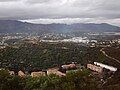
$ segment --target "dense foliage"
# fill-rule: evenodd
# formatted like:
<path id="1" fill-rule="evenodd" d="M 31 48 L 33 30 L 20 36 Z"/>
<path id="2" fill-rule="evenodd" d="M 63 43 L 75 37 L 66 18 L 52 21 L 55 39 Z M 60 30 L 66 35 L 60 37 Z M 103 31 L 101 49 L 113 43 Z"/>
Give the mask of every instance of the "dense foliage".
<path id="1" fill-rule="evenodd" d="M 72 71 L 66 74 L 66 76 L 61 77 L 54 75 L 51 74 L 50 76 L 43 76 L 32 78 L 33 77 L 28 77 L 24 78 L 16 76 L 8 76 L 10 75 L 6 72 L 8 71 L 0 71 L 0 90 L 90 90 L 88 89 L 92 90 L 96 90 L 97 89 L 95 79 L 93 77 L 89 76 L 90 75 L 86 72 L 82 71 Z"/>
<path id="2" fill-rule="evenodd" d="M 63 64 L 74 62 L 83 63 L 87 63 L 88 59 L 91 57 L 88 51 L 89 48 L 85 46 L 77 45 L 79 44 L 63 43 L 54 44 L 48 43 L 42 43 L 42 42 L 38 45 L 30 44 L 26 43 L 22 44 L 19 48 L 9 47 L 5 48 L 7 49 L 0 50 L 0 61 L 4 64 L 6 64 L 2 66 L 8 66 L 14 68 L 24 69 L 28 71 L 31 70 L 38 70 L 61 66 Z M 90 59 L 94 59 L 97 57 L 93 57 Z"/>
<path id="3" fill-rule="evenodd" d="M 84 64 L 91 63 L 95 61 L 105 62 L 105 63 L 109 61 L 109 59 L 104 56 L 100 51 L 100 48 L 91 48 L 84 45 L 72 43 L 44 43 L 42 42 L 38 44 L 33 44 L 27 43 L 19 44 L 21 45 L 17 48 L 18 47 L 8 47 L 4 49 L 0 50 L 0 57 L 1 67 L 8 68 L 19 69 L 23 69 L 27 71 L 32 71 L 45 69 L 49 68 L 58 67 L 62 65 L 63 64 L 74 62 L 81 63 L 79 64 Z"/>
<path id="4" fill-rule="evenodd" d="M 118 48 L 114 48 L 110 47 L 111 48 L 106 48 L 105 50 L 108 55 L 117 59 L 118 60 L 120 60 L 120 48 L 116 47 Z"/>

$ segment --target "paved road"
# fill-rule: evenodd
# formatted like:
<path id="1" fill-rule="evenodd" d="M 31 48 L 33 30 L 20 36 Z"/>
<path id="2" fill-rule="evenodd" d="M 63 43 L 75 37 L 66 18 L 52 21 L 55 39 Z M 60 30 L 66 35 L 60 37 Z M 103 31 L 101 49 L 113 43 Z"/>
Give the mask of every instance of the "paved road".
<path id="1" fill-rule="evenodd" d="M 107 57 L 114 60 L 115 61 L 120 64 L 120 61 L 112 57 L 107 54 L 106 53 L 104 50 L 104 49 L 103 47 L 100 51 Z"/>

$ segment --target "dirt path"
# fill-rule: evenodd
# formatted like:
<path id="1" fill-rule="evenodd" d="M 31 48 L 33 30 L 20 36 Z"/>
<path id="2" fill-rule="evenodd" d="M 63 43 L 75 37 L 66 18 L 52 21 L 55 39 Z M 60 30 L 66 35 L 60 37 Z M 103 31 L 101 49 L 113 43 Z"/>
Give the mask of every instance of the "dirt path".
<path id="1" fill-rule="evenodd" d="M 120 64 L 120 61 L 112 57 L 107 54 L 106 53 L 104 50 L 104 49 L 103 47 L 100 51 L 107 57 L 114 60 L 115 61 Z"/>

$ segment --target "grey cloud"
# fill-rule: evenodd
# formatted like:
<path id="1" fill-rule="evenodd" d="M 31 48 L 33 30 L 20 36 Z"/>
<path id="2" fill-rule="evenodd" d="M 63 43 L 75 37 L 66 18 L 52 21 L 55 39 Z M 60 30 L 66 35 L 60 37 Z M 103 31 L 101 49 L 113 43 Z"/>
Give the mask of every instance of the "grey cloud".
<path id="1" fill-rule="evenodd" d="M 0 0 L 0 2 L 7 2 L 16 1 L 20 1 L 18 0 Z"/>
<path id="2" fill-rule="evenodd" d="M 35 3 L 37 4 L 40 3 L 48 3 L 54 0 L 26 0 L 26 3 L 36 4 Z"/>
<path id="3" fill-rule="evenodd" d="M 119 6 L 120 0 L 0 0 L 0 19 L 18 19 L 16 20 L 25 19 L 32 19 L 47 18 L 51 18 L 55 19 L 60 18 L 93 18 L 103 18 L 111 20 L 114 19 L 120 18 L 120 10 Z M 9 3 L 7 1 L 13 1 Z M 1 2 L 5 1 L 4 2 L 4 3 Z M 18 2 L 15 2 L 16 1 Z"/>

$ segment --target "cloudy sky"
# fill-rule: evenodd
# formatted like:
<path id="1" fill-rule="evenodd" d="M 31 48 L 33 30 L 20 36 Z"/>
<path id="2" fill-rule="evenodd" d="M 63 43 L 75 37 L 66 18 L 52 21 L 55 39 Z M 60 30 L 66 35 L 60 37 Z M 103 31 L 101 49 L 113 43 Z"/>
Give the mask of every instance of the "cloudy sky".
<path id="1" fill-rule="evenodd" d="M 3 20 L 19 20 L 26 21 L 34 23 L 69 23 L 67 24 L 76 23 L 109 23 L 111 24 L 120 26 L 120 0 L 0 0 L 0 19 Z"/>

